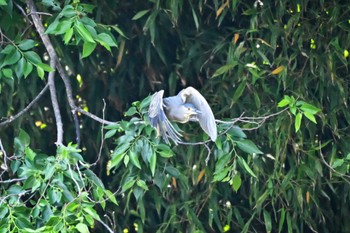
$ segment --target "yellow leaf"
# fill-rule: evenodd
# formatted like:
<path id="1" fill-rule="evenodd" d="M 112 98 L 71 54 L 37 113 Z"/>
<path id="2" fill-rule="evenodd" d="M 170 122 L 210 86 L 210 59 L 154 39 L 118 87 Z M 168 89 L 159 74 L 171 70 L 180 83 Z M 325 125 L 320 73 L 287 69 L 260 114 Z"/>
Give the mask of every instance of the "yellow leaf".
<path id="1" fill-rule="evenodd" d="M 219 7 L 219 8 L 216 12 L 216 17 L 219 17 L 223 11 L 225 7 L 226 8 L 229 4 L 229 3 L 227 0 L 223 5 Z"/>
<path id="2" fill-rule="evenodd" d="M 202 169 L 199 174 L 197 178 L 197 183 L 199 183 L 201 181 L 205 174 L 205 169 Z"/>
<path id="3" fill-rule="evenodd" d="M 36 121 L 35 124 L 38 128 L 39 127 L 43 124 L 41 121 Z"/>
<path id="4" fill-rule="evenodd" d="M 277 67 L 276 69 L 271 72 L 271 74 L 276 75 L 274 74 L 279 74 L 281 72 L 286 68 L 282 65 L 282 66 Z"/>
<path id="5" fill-rule="evenodd" d="M 260 38 L 257 38 L 257 40 L 261 42 L 261 43 L 266 45 L 272 48 L 273 48 L 271 45 L 264 40 Z"/>
<path id="6" fill-rule="evenodd" d="M 121 40 L 119 50 L 117 59 L 116 68 L 119 67 L 120 64 L 122 60 L 124 52 L 125 44 L 125 40 Z"/>
<path id="7" fill-rule="evenodd" d="M 239 38 L 239 34 L 237 33 L 234 34 L 233 44 L 236 44 Z"/>
<path id="8" fill-rule="evenodd" d="M 175 188 L 177 188 L 177 182 L 175 178 L 173 176 L 172 179 L 172 186 Z"/>
<path id="9" fill-rule="evenodd" d="M 306 193 L 306 201 L 308 205 L 310 202 L 310 193 L 308 190 Z"/>

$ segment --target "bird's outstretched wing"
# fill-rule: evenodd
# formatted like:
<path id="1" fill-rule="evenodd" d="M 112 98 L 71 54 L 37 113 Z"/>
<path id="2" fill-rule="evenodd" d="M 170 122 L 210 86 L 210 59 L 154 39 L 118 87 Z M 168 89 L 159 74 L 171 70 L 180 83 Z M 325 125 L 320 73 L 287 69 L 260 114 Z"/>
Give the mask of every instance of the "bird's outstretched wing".
<path id="1" fill-rule="evenodd" d="M 215 141 L 217 137 L 217 128 L 214 115 L 208 103 L 204 97 L 195 89 L 193 87 L 189 87 L 187 88 L 182 90 L 178 95 L 180 95 L 184 103 L 189 103 L 193 104 L 196 109 L 200 112 L 196 117 L 198 120 L 201 127 L 210 137 L 212 141 Z"/>
<path id="2" fill-rule="evenodd" d="M 148 112 L 151 125 L 157 130 L 158 136 L 161 135 L 163 139 L 164 139 L 166 143 L 170 144 L 169 139 L 173 140 L 175 144 L 177 144 L 181 141 L 180 137 L 182 136 L 173 126 L 169 121 L 164 111 L 163 104 L 163 98 L 164 90 L 160 90 L 162 91 L 157 92 L 152 96 Z"/>

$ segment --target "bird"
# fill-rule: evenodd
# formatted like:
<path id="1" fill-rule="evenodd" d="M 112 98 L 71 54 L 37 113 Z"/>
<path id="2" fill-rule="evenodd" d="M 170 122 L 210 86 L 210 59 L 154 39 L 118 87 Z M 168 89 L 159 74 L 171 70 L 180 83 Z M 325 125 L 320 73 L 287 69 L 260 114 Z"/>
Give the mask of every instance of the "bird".
<path id="1" fill-rule="evenodd" d="M 157 135 L 162 137 L 167 144 L 170 144 L 169 137 L 176 145 L 182 142 L 181 138 L 182 134 L 176 130 L 170 122 L 186 123 L 190 121 L 199 122 L 201 127 L 209 136 L 211 140 L 215 142 L 217 137 L 217 128 L 214 115 L 206 99 L 193 87 L 187 87 L 179 92 L 176 96 L 171 96 L 163 99 L 164 90 L 160 90 L 152 95 L 148 112 L 150 123 L 157 131 Z"/>

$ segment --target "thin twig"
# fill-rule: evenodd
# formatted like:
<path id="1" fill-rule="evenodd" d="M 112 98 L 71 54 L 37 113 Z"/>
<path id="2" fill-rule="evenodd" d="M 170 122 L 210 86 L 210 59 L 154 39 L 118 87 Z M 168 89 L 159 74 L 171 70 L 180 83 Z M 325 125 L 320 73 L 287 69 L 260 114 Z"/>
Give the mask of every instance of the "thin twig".
<path id="1" fill-rule="evenodd" d="M 78 191 L 78 196 L 82 195 L 81 194 L 81 189 L 79 184 L 75 178 L 74 177 L 71 166 L 70 167 L 70 163 L 66 163 L 68 164 L 68 169 L 70 173 L 71 178 L 77 187 Z"/>
<path id="2" fill-rule="evenodd" d="M 113 230 L 105 223 L 101 220 L 97 219 L 96 220 L 102 224 L 110 233 L 113 233 Z"/>
<path id="3" fill-rule="evenodd" d="M 17 178 L 11 179 L 0 181 L 0 183 L 9 183 L 23 181 L 27 179 L 26 177 L 22 178 Z"/>
<path id="4" fill-rule="evenodd" d="M 53 71 L 49 73 L 48 80 L 50 90 L 51 102 L 53 107 L 55 119 L 56 121 L 57 136 L 56 145 L 58 146 L 63 144 L 63 125 L 61 115 L 57 98 L 55 83 L 54 81 L 55 71 Z M 55 67 L 55 63 L 56 63 L 54 59 L 51 59 L 50 61 L 50 65 L 51 67 Z"/>
<path id="5" fill-rule="evenodd" d="M 66 73 L 61 64 L 61 63 L 57 62 L 56 67 L 64 83 L 66 91 L 66 93 L 69 105 L 71 109 L 72 115 L 74 120 L 76 135 L 76 140 L 79 148 L 80 144 L 80 129 L 78 117 L 77 113 L 79 108 L 76 106 L 74 101 L 72 89 L 70 81 Z"/>
<path id="6" fill-rule="evenodd" d="M 321 142 L 319 142 L 319 148 L 320 148 L 319 152 L 323 163 L 333 172 L 341 176 L 341 177 L 345 177 L 349 179 L 350 179 L 350 176 L 347 175 L 340 172 L 339 172 L 333 168 L 330 164 L 328 164 L 323 155 L 321 147 Z M 346 179 L 344 179 L 349 185 L 350 183 L 350 181 Z"/>
<path id="7" fill-rule="evenodd" d="M 33 100 L 22 110 L 13 116 L 12 116 L 8 119 L 2 122 L 0 122 L 0 128 L 9 124 L 24 114 L 40 99 L 49 87 L 49 86 L 48 82 L 45 86 Z"/>
<path id="8" fill-rule="evenodd" d="M 37 12 L 31 12 L 27 15 L 33 15 L 31 14 L 39 15 L 43 15 L 52 16 L 52 14 L 50 13 L 45 12 L 41 12 L 35 11 Z"/>
<path id="9" fill-rule="evenodd" d="M 114 122 L 103 119 L 93 114 L 82 109 L 78 107 L 75 107 L 76 111 L 81 113 L 102 124 L 108 125 L 115 124 L 118 122 Z"/>
<path id="10" fill-rule="evenodd" d="M 106 103 L 104 99 L 103 98 L 103 103 L 104 103 L 102 112 L 103 120 L 101 128 L 101 144 L 99 150 L 98 156 L 95 162 L 90 165 L 91 166 L 95 166 L 98 162 L 99 161 L 101 156 L 104 143 L 104 124 Z"/>
<path id="11" fill-rule="evenodd" d="M 2 165 L 3 169 L 3 170 L 0 175 L 0 179 L 1 178 L 3 174 L 7 171 L 8 167 L 7 162 L 7 154 L 3 146 L 1 138 L 0 139 L 0 149 L 3 155 L 4 159 L 4 164 Z"/>

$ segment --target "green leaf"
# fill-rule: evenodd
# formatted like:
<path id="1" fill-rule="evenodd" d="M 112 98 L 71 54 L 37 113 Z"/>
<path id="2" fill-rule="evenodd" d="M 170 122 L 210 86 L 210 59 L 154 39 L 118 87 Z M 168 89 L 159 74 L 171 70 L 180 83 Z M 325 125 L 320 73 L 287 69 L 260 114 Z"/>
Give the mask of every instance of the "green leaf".
<path id="1" fill-rule="evenodd" d="M 151 10 L 144 10 L 140 11 L 133 16 L 132 20 L 136 20 L 142 17 L 150 11 Z"/>
<path id="2" fill-rule="evenodd" d="M 87 42 L 85 41 L 83 45 L 83 51 L 82 58 L 88 57 L 95 49 L 96 48 L 96 44 L 95 42 L 91 43 L 92 42 Z"/>
<path id="3" fill-rule="evenodd" d="M 30 161 L 34 161 L 34 159 L 36 155 L 36 154 L 33 150 L 28 147 L 26 149 L 25 147 L 25 151 L 26 159 L 27 157 Z"/>
<path id="4" fill-rule="evenodd" d="M 79 223 L 75 226 L 77 230 L 81 233 L 89 233 L 89 230 L 86 224 L 82 223 Z"/>
<path id="5" fill-rule="evenodd" d="M 58 35 L 63 34 L 70 30 L 72 27 L 72 19 L 67 19 L 69 20 L 64 20 L 59 22 L 57 25 L 56 29 L 52 32 L 54 35 Z"/>
<path id="6" fill-rule="evenodd" d="M 64 43 L 67 45 L 71 39 L 73 35 L 74 30 L 73 28 L 69 28 L 71 29 L 67 30 L 64 36 Z"/>
<path id="7" fill-rule="evenodd" d="M 136 112 L 137 114 L 137 110 L 136 107 L 130 107 L 126 113 L 125 112 L 124 116 L 131 116 L 135 114 Z"/>
<path id="8" fill-rule="evenodd" d="M 226 167 L 226 168 L 220 170 L 216 170 L 214 174 L 213 181 L 211 182 L 221 181 L 228 176 L 229 171 L 233 168 L 229 167 Z"/>
<path id="9" fill-rule="evenodd" d="M 263 212 L 265 226 L 266 232 L 271 232 L 272 230 L 272 224 L 271 217 L 269 213 L 269 212 L 264 209 Z"/>
<path id="10" fill-rule="evenodd" d="M 313 115 L 321 111 L 322 110 L 312 105 L 307 103 L 303 103 L 300 108 L 300 109 L 306 113 L 306 112 Z"/>
<path id="11" fill-rule="evenodd" d="M 62 15 L 68 18 L 70 18 L 76 15 L 77 13 L 72 5 L 66 5 L 62 10 L 60 13 L 60 15 Z"/>
<path id="12" fill-rule="evenodd" d="M 255 178 L 257 178 L 256 176 L 247 163 L 242 157 L 238 156 L 237 159 L 238 157 L 238 161 L 242 168 L 246 170 L 249 174 Z"/>
<path id="13" fill-rule="evenodd" d="M 1 64 L 0 68 L 1 68 L 7 65 L 11 65 L 16 63 L 21 57 L 21 55 L 19 51 L 17 50 L 12 50 L 14 51 L 10 53 L 6 55 L 6 56 L 3 63 Z"/>
<path id="14" fill-rule="evenodd" d="M 199 28 L 199 23 L 197 15 L 193 7 L 191 7 L 192 9 L 192 14 L 195 24 L 197 31 Z"/>
<path id="15" fill-rule="evenodd" d="M 165 169 L 168 174 L 176 178 L 178 178 L 180 175 L 181 174 L 178 169 L 174 167 L 171 165 L 167 165 Z"/>
<path id="16" fill-rule="evenodd" d="M 12 78 L 13 76 L 13 71 L 11 69 L 7 68 L 3 69 L 2 68 L 2 72 L 4 76 L 4 77 L 8 78 Z"/>
<path id="17" fill-rule="evenodd" d="M 290 100 L 286 98 L 283 99 L 279 102 L 277 106 L 280 107 L 284 107 L 290 104 Z"/>
<path id="18" fill-rule="evenodd" d="M 246 86 L 246 79 L 244 79 L 240 84 L 236 90 L 233 96 L 232 101 L 234 103 L 236 103 L 239 98 L 240 98 L 243 93 Z"/>
<path id="19" fill-rule="evenodd" d="M 107 131 L 105 135 L 105 139 L 107 139 L 115 135 L 117 131 L 116 129 L 112 129 L 112 130 Z"/>
<path id="20" fill-rule="evenodd" d="M 129 163 L 130 159 L 129 155 L 125 155 L 123 162 L 124 162 L 124 166 L 127 167 Z"/>
<path id="21" fill-rule="evenodd" d="M 332 168 L 336 168 L 342 166 L 344 163 L 344 159 L 335 159 L 332 165 Z"/>
<path id="22" fill-rule="evenodd" d="M 212 76 L 212 78 L 222 75 L 222 74 L 226 73 L 232 69 L 237 65 L 237 62 L 233 62 L 233 63 L 225 65 L 217 69 Z"/>
<path id="23" fill-rule="evenodd" d="M 106 198 L 107 199 L 111 201 L 113 203 L 118 206 L 118 203 L 114 195 L 110 190 L 104 189 L 105 194 Z"/>
<path id="24" fill-rule="evenodd" d="M 97 213 L 95 209 L 92 208 L 94 207 L 87 206 L 83 208 L 84 213 L 85 212 L 89 215 L 95 219 L 100 220 L 100 217 Z"/>
<path id="25" fill-rule="evenodd" d="M 45 75 L 44 69 L 43 69 L 39 66 L 36 67 L 38 76 L 42 79 L 44 78 L 44 73 Z"/>
<path id="26" fill-rule="evenodd" d="M 30 39 L 28 39 L 21 41 L 18 45 L 18 47 L 22 50 L 27 50 L 32 49 L 35 45 L 35 41 Z"/>
<path id="27" fill-rule="evenodd" d="M 150 160 L 149 162 L 152 175 L 153 176 L 154 176 L 156 167 L 157 159 L 157 157 L 155 153 L 154 152 L 151 156 Z"/>
<path id="28" fill-rule="evenodd" d="M 131 161 L 133 165 L 140 169 L 141 169 L 141 166 L 138 158 L 138 154 L 133 150 L 132 149 L 129 153 L 129 156 Z"/>
<path id="29" fill-rule="evenodd" d="M 279 221 L 279 226 L 278 230 L 279 229 L 278 231 L 279 233 L 282 232 L 283 224 L 284 226 L 285 217 L 285 213 L 286 213 L 284 208 L 282 208 L 280 212 L 281 213 Z"/>
<path id="30" fill-rule="evenodd" d="M 22 146 L 24 147 L 22 148 L 28 147 L 30 143 L 30 136 L 23 130 L 21 128 L 19 134 L 17 138 L 18 138 L 21 145 Z"/>
<path id="31" fill-rule="evenodd" d="M 291 105 L 293 106 L 290 106 L 290 111 L 293 115 L 297 115 L 296 114 L 297 109 L 295 105 Z"/>
<path id="32" fill-rule="evenodd" d="M 237 192 L 240 187 L 242 182 L 241 178 L 239 174 L 236 174 L 232 179 L 232 188 Z"/>
<path id="33" fill-rule="evenodd" d="M 174 153 L 168 145 L 164 144 L 158 144 L 157 147 L 157 153 L 159 153 L 161 157 L 168 158 L 170 158 L 174 156 Z"/>
<path id="34" fill-rule="evenodd" d="M 143 189 L 146 190 L 148 190 L 148 187 L 145 181 L 141 180 L 139 180 L 136 182 L 137 186 L 138 186 Z"/>
<path id="35" fill-rule="evenodd" d="M 316 119 L 314 115 L 308 112 L 304 112 L 304 116 L 314 123 L 317 124 Z"/>
<path id="36" fill-rule="evenodd" d="M 31 63 L 27 62 L 26 63 L 25 61 L 24 66 L 23 74 L 25 78 L 31 73 L 33 69 L 33 65 Z"/>
<path id="37" fill-rule="evenodd" d="M 245 139 L 241 139 L 243 140 L 233 141 L 237 144 L 238 148 L 245 152 L 249 154 L 263 154 L 263 152 L 257 148 L 257 147 L 251 140 Z"/>
<path id="38" fill-rule="evenodd" d="M 96 40 L 99 42 L 103 42 L 109 46 L 112 47 L 117 47 L 117 45 L 114 41 L 112 37 L 108 34 L 106 33 L 100 33 L 99 35 L 98 33 Z"/>
<path id="39" fill-rule="evenodd" d="M 59 23 L 58 16 L 47 28 L 45 32 L 45 34 L 53 34 L 57 29 Z"/>
<path id="40" fill-rule="evenodd" d="M 84 11 L 88 13 L 92 13 L 94 9 L 96 6 L 97 5 L 83 3 L 79 3 L 79 6 L 82 6 Z"/>
<path id="41" fill-rule="evenodd" d="M 227 134 L 228 134 L 235 138 L 240 139 L 247 138 L 246 134 L 244 132 L 241 128 L 237 126 L 234 126 L 230 128 L 227 132 Z"/>
<path id="42" fill-rule="evenodd" d="M 122 186 L 122 192 L 124 192 L 129 189 L 134 185 L 136 181 L 134 179 L 130 179 L 126 181 Z"/>
<path id="43" fill-rule="evenodd" d="M 42 62 L 42 61 L 40 57 L 36 52 L 32 51 L 28 51 L 23 53 L 25 58 L 35 65 L 43 63 Z"/>
<path id="44" fill-rule="evenodd" d="M 227 154 L 226 154 L 220 157 L 220 159 L 216 162 L 215 167 L 215 172 L 217 172 L 221 170 L 227 165 L 228 161 L 232 158 L 230 153 L 229 153 Z"/>
<path id="45" fill-rule="evenodd" d="M 295 121 L 295 132 L 298 132 L 300 128 L 301 125 L 302 115 L 303 117 L 302 113 L 299 112 L 296 116 Z"/>
<path id="46" fill-rule="evenodd" d="M 95 43 L 95 42 L 91 34 L 87 29 L 84 24 L 79 21 L 77 21 L 75 25 L 75 27 L 80 36 L 82 37 L 85 42 Z"/>
<path id="47" fill-rule="evenodd" d="M 1 50 L 0 54 L 9 54 L 15 51 L 17 49 L 13 46 L 15 45 L 9 44 L 2 50 Z"/>
<path id="48" fill-rule="evenodd" d="M 15 67 L 15 71 L 16 75 L 19 79 L 23 76 L 25 64 L 26 62 L 26 60 L 22 57 L 17 63 Z"/>
<path id="49" fill-rule="evenodd" d="M 125 38 L 127 38 L 127 37 L 120 28 L 116 25 L 112 25 L 111 28 L 115 30 L 117 32 L 122 36 Z"/>
<path id="50" fill-rule="evenodd" d="M 51 72 L 55 70 L 54 69 L 48 65 L 44 63 L 40 63 L 36 65 L 42 69 L 47 72 Z"/>
<path id="51" fill-rule="evenodd" d="M 7 4 L 6 0 L 0 0 L 0 6 L 4 6 L 7 5 Z"/>
<path id="52" fill-rule="evenodd" d="M 114 155 L 113 153 L 110 165 L 110 169 L 111 168 L 118 166 L 119 164 L 123 159 L 125 155 L 125 153 L 120 153 L 122 154 L 118 154 Z"/>
<path id="53" fill-rule="evenodd" d="M 293 233 L 293 229 L 292 218 L 289 212 L 287 212 L 287 225 L 288 233 Z"/>

